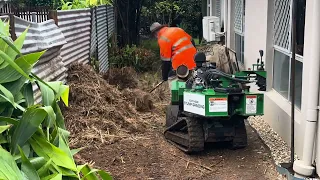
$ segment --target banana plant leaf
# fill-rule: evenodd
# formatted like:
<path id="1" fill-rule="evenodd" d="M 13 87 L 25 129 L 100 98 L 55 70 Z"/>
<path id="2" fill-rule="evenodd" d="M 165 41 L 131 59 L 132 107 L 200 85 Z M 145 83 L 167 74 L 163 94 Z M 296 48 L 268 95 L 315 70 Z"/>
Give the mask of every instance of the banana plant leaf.
<path id="1" fill-rule="evenodd" d="M 0 160 L 0 179 L 8 180 L 12 180 L 23 179 L 22 173 L 20 171 L 13 157 L 9 152 L 0 147 L 0 155 L 1 153 Z"/>

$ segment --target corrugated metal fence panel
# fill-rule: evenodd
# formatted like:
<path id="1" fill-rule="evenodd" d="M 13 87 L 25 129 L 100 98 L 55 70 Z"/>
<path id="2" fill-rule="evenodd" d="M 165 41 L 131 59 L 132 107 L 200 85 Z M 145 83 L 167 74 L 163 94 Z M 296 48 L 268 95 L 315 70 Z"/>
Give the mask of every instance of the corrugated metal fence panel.
<path id="1" fill-rule="evenodd" d="M 65 40 L 65 37 L 55 23 L 54 20 L 50 20 L 40 23 L 38 23 L 30 22 L 15 16 L 15 32 L 17 37 L 18 37 L 28 28 L 27 36 L 26 37 L 21 53 L 27 53 L 36 52 L 51 48 L 57 46 L 61 46 L 67 43 Z"/>
<path id="2" fill-rule="evenodd" d="M 114 11 L 114 7 L 110 6 L 107 6 L 107 10 L 108 24 L 108 38 L 109 36 L 110 38 L 115 30 L 115 22 Z"/>
<path id="3" fill-rule="evenodd" d="M 68 10 L 58 11 L 58 24 L 66 38 L 67 44 L 62 47 L 61 53 L 62 58 L 63 56 L 63 61 L 67 67 L 74 62 L 84 63 L 84 64 L 89 62 L 90 41 L 91 27 L 91 16 L 90 9 L 83 9 L 79 10 Z"/>
<path id="4" fill-rule="evenodd" d="M 91 16 L 91 24 L 92 22 L 91 29 L 91 42 L 90 55 L 91 57 L 95 57 L 96 59 L 96 50 L 97 46 L 95 45 L 97 45 L 96 32 L 96 20 L 95 16 L 96 14 L 95 10 L 92 10 L 91 13 L 92 13 Z"/>
<path id="5" fill-rule="evenodd" d="M 32 71 L 34 73 L 41 78 L 46 81 L 61 81 L 65 83 L 66 81 L 67 74 L 67 70 L 65 67 L 65 65 L 62 60 L 61 53 L 61 47 L 54 47 L 49 49 L 43 54 L 43 55 Z M 35 96 L 36 102 L 40 102 L 41 100 L 41 95 L 39 89 L 34 83 L 33 87 L 34 93 L 35 91 Z"/>
<path id="6" fill-rule="evenodd" d="M 107 19 L 108 21 L 107 12 L 107 6 L 103 5 L 105 6 L 100 6 L 96 8 L 97 12 L 96 16 L 97 30 L 98 53 L 99 67 L 100 72 L 106 72 L 108 68 L 109 65 L 108 60 L 108 24 Z"/>
<path id="7" fill-rule="evenodd" d="M 61 47 L 67 43 L 61 29 L 57 26 L 53 20 L 49 20 L 41 23 L 36 23 L 27 21 L 18 17 L 15 17 L 15 32 L 18 37 L 29 27 L 25 41 L 23 47 L 21 51 L 23 53 L 28 53 L 37 52 L 41 51 L 46 50 L 46 51 L 32 70 L 32 72 L 41 78 L 46 81 L 60 81 L 65 82 L 66 76 L 66 69 L 61 56 Z M 35 98 L 36 102 L 41 102 L 41 94 L 37 86 L 34 83 L 33 88 L 35 94 Z"/>

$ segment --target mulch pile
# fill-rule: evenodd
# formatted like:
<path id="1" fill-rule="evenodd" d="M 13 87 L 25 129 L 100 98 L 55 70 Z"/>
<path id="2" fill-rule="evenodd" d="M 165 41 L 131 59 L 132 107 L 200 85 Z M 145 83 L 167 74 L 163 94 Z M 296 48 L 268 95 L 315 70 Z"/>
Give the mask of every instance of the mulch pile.
<path id="1" fill-rule="evenodd" d="M 110 68 L 102 77 L 111 85 L 115 85 L 119 88 L 118 89 L 122 90 L 126 88 L 137 88 L 138 86 L 139 81 L 138 80 L 138 76 L 136 72 L 133 68 L 129 67 L 125 67 L 123 68 Z"/>
<path id="2" fill-rule="evenodd" d="M 69 68 L 67 80 L 70 87 L 69 107 L 65 109 L 64 113 L 66 121 L 67 129 L 71 132 L 70 145 L 76 148 L 94 145 L 97 146 L 104 143 L 111 144 L 116 142 L 124 138 L 129 138 L 134 135 L 142 134 L 149 128 L 145 128 L 150 125 L 150 119 L 158 117 L 160 111 L 156 110 L 154 105 L 155 99 L 152 99 L 150 94 L 138 88 L 138 79 L 136 73 L 129 68 L 112 70 L 114 72 L 120 72 L 120 75 L 115 75 L 111 72 L 108 77 L 106 74 L 102 75 L 97 74 L 90 65 L 74 64 Z M 112 86 L 107 82 L 112 82 Z M 127 77 L 123 76 L 127 73 Z"/>

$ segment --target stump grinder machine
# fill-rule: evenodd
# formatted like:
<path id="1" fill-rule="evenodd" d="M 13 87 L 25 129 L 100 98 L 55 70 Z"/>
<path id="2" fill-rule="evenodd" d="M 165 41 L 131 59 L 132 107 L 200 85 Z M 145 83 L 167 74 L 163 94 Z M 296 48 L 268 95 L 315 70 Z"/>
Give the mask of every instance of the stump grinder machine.
<path id="1" fill-rule="evenodd" d="M 197 66 L 194 71 L 191 77 L 186 80 L 177 80 L 172 82 L 171 87 L 171 102 L 166 111 L 166 128 L 164 135 L 167 140 L 181 150 L 188 154 L 204 150 L 204 144 L 214 142 L 227 142 L 232 150 L 247 147 L 247 134 L 244 120 L 251 116 L 264 115 L 264 97 L 263 93 L 258 93 L 250 92 L 250 87 L 246 84 L 255 82 L 261 92 L 266 90 L 266 71 L 264 71 L 264 64 L 262 60 L 263 52 L 264 51 L 260 50 L 261 63 L 253 64 L 253 69 L 242 71 L 238 71 L 233 74 L 227 74 L 217 69 L 215 63 L 206 62 L 206 55 L 202 52 L 198 52 L 194 58 Z M 177 77 L 183 77 L 178 75 L 177 71 Z"/>

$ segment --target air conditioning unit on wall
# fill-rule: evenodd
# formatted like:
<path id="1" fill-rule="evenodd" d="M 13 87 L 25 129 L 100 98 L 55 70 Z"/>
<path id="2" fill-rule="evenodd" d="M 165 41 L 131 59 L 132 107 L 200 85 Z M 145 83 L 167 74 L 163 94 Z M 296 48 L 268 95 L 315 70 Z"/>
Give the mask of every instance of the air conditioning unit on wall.
<path id="1" fill-rule="evenodd" d="M 219 31 L 221 31 L 220 18 L 215 16 L 205 16 L 202 21 L 203 27 L 203 37 L 207 42 L 220 41 L 220 37 L 222 33 Z"/>

